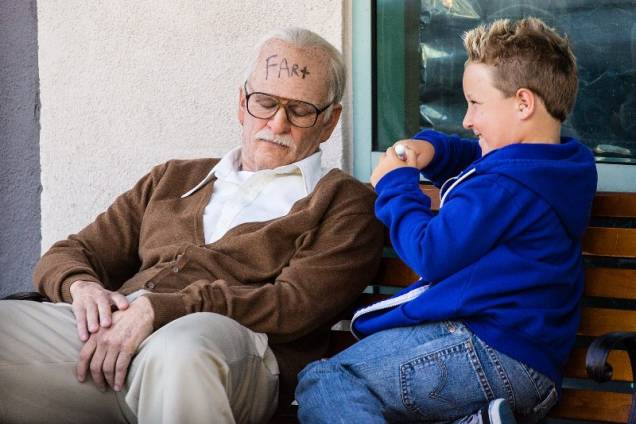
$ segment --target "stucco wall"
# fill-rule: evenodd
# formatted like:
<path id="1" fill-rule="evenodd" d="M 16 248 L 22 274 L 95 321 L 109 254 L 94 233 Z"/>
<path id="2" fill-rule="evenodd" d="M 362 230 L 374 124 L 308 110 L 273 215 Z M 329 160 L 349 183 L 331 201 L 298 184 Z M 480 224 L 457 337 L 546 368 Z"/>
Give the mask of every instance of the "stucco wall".
<path id="1" fill-rule="evenodd" d="M 46 250 L 53 242 L 83 227 L 110 203 L 117 194 L 127 189 L 154 165 L 171 158 L 187 158 L 220 155 L 239 143 L 240 127 L 236 118 L 238 91 L 246 58 L 262 35 L 271 29 L 282 26 L 302 26 L 316 31 L 339 48 L 343 49 L 343 0 L 304 1 L 276 0 L 225 1 L 123 0 L 98 1 L 74 0 L 39 0 L 38 7 L 41 99 L 42 249 Z M 343 130 L 339 126 L 330 141 L 323 145 L 327 165 L 343 167 L 349 147 L 343 147 Z"/>
<path id="2" fill-rule="evenodd" d="M 0 0 L 0 271 L 0 297 L 16 291 L 31 290 L 31 270 L 40 253 L 40 187 L 38 127 L 39 114 L 36 1 Z"/>

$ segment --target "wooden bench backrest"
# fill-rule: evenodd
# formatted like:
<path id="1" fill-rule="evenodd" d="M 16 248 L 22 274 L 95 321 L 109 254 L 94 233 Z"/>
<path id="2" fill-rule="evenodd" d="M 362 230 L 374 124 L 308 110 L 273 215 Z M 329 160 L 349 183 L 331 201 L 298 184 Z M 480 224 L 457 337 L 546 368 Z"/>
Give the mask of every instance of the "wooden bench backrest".
<path id="1" fill-rule="evenodd" d="M 613 382 L 600 384 L 594 382 L 587 377 L 585 362 L 586 347 L 593 337 L 612 331 L 636 331 L 636 258 L 636 229 L 620 227 L 633 227 L 636 220 L 636 193 L 599 193 L 595 198 L 591 223 L 585 235 L 583 248 L 586 264 L 586 279 L 582 318 L 576 347 L 568 363 L 560 402 L 549 415 L 553 419 L 585 420 L 617 423 L 626 422 L 631 404 L 629 385 L 632 379 L 631 369 L 626 351 L 612 352 L 609 361 L 614 368 Z M 387 245 L 381 268 L 373 284 L 361 298 L 360 305 L 368 304 L 386 297 L 384 293 L 394 291 L 416 280 L 417 276 L 396 257 L 391 248 Z M 334 332 L 331 354 L 348 347 L 354 340 L 347 331 Z M 432 198 L 434 210 L 439 206 L 438 190 L 430 186 L 423 186 L 423 192 Z M 346 329 L 346 323 L 341 329 Z"/>

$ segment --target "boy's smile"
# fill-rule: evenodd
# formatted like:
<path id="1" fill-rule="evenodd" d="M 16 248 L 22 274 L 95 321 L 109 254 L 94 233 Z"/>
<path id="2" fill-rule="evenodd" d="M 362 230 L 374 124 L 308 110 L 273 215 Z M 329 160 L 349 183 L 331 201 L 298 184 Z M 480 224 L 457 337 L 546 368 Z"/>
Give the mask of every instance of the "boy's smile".
<path id="1" fill-rule="evenodd" d="M 516 136 L 517 104 L 514 96 L 507 97 L 493 85 L 493 72 L 495 68 L 489 65 L 478 63 L 469 63 L 465 69 L 463 79 L 463 90 L 468 104 L 463 123 L 464 128 L 472 130 L 479 139 L 479 143 L 482 150 L 482 155 L 485 155 L 491 151 L 519 141 Z"/>

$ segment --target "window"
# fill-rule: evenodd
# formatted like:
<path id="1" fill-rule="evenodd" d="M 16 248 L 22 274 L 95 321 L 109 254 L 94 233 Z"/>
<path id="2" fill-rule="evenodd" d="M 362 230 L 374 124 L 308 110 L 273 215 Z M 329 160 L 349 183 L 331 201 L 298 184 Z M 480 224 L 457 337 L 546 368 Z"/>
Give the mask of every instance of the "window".
<path id="1" fill-rule="evenodd" d="M 375 157 L 398 139 L 411 136 L 421 128 L 432 128 L 447 132 L 470 136 L 461 125 L 466 106 L 461 87 L 463 68 L 466 57 L 461 38 L 464 31 L 499 18 L 538 17 L 570 38 L 578 62 L 579 76 L 579 91 L 575 108 L 562 127 L 563 135 L 576 137 L 591 148 L 599 164 L 600 190 L 636 191 L 636 70 L 636 1 L 580 0 L 557 1 L 543 0 L 373 0 L 354 3 L 354 123 L 356 175 L 362 179 L 368 178 Z M 367 72 L 368 105 L 361 105 L 358 91 L 363 81 L 356 81 L 361 74 L 361 63 L 356 63 L 365 47 L 370 51 L 364 61 L 370 64 L 371 73 Z M 360 107 L 367 112 L 367 123 L 356 118 L 356 108 Z M 363 143 L 357 135 L 367 136 Z"/>

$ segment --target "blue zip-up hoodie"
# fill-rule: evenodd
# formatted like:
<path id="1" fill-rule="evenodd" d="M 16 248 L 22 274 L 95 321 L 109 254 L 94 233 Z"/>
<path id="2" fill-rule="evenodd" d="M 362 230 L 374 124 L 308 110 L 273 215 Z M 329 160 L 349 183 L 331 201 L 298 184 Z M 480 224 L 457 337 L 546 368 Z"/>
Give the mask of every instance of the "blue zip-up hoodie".
<path id="1" fill-rule="evenodd" d="M 376 216 L 389 228 L 392 244 L 400 258 L 422 278 L 404 290 L 383 309 L 356 314 L 352 325 L 353 333 L 360 337 L 385 329 L 446 320 L 460 320 L 491 347 L 545 374 L 560 388 L 563 367 L 573 346 L 580 318 L 580 303 L 583 287 L 581 240 L 589 218 L 597 180 L 594 158 L 589 149 L 573 139 L 565 138 L 558 144 L 512 144 L 482 156 L 477 142 L 425 129 L 414 137 L 431 142 L 435 149 L 434 160 L 421 172 L 437 185 L 456 175 L 456 179 L 447 181 L 440 192 L 442 205 L 437 216 L 430 209 L 430 199 L 419 190 L 419 170 L 411 167 L 399 168 L 388 173 L 377 184 Z"/>

